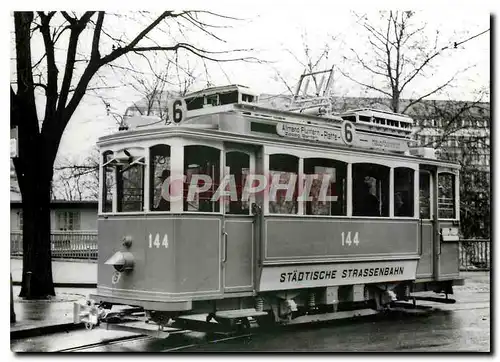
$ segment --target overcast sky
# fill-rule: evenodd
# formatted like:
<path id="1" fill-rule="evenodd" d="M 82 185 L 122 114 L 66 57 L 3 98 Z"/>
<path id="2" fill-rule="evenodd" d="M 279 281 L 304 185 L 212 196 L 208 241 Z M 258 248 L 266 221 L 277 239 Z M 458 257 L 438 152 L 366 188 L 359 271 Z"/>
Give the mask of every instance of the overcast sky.
<path id="1" fill-rule="evenodd" d="M 292 87 L 304 69 L 299 62 L 304 60 L 304 40 L 308 45 L 314 58 L 328 42 L 331 49 L 329 59 L 323 63 L 325 68 L 338 65 L 345 67 L 341 57 L 348 53 L 349 47 L 360 48 L 365 38 L 350 9 L 337 7 L 335 2 L 289 2 L 263 6 L 255 6 L 255 2 L 238 2 L 215 4 L 213 11 L 245 19 L 240 21 L 226 22 L 221 20 L 220 24 L 231 24 L 233 28 L 214 30 L 227 41 L 224 46 L 193 33 L 188 34 L 193 43 L 212 46 L 222 49 L 253 48 L 255 56 L 269 62 L 264 64 L 233 63 L 207 64 L 211 82 L 216 85 L 235 83 L 249 86 L 258 93 L 286 94 L 287 90 L 282 81 L 276 78 L 276 69 L 280 72 Z M 410 86 L 403 97 L 415 97 L 450 78 L 457 71 L 473 65 L 466 73 L 460 75 L 454 85 L 442 98 L 471 99 L 478 88 L 488 86 L 490 79 L 490 33 L 486 33 L 451 52 L 435 63 L 434 72 L 430 78 L 416 82 Z M 70 157 L 81 158 L 95 143 L 98 137 L 116 128 L 114 119 L 108 116 L 101 100 L 90 92 L 85 98 L 67 128 L 60 147 L 60 153 Z M 488 9 L 468 8 L 449 7 L 424 9 L 415 16 L 426 23 L 430 36 L 438 29 L 444 46 L 447 41 L 461 41 L 490 27 L 490 17 Z M 133 102 L 141 98 L 140 94 L 130 87 L 121 87 L 104 93 L 115 112 L 122 113 Z M 336 73 L 334 89 L 334 94 L 352 96 L 365 95 L 360 87 Z M 115 31 L 130 31 L 130 38 L 135 34 L 133 26 L 126 22 L 110 23 Z M 205 70 L 202 62 L 192 62 L 198 74 L 203 75 Z M 366 13 L 371 17 L 378 15 L 372 10 L 367 12 L 358 5 L 356 12 L 360 14 Z M 145 64 L 138 61 L 136 66 L 146 70 Z M 198 84 L 198 89 L 206 84 L 204 80 Z M 116 79 L 116 84 L 124 81 Z M 106 76 L 113 77 L 108 71 Z"/>

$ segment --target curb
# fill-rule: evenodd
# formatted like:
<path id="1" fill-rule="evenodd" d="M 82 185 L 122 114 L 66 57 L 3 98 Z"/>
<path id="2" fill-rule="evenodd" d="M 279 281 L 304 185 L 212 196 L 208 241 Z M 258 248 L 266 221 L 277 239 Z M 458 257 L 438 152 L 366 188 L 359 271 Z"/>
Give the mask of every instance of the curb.
<path id="1" fill-rule="evenodd" d="M 93 289 L 97 288 L 97 283 L 54 283 L 54 287 L 57 288 L 80 288 Z M 22 283 L 18 281 L 13 281 L 12 283 L 13 285 L 20 286 Z"/>
<path id="2" fill-rule="evenodd" d="M 30 327 L 23 329 L 12 331 L 10 333 L 11 340 L 15 340 L 25 338 L 38 336 L 56 333 L 61 332 L 67 332 L 75 330 L 84 329 L 85 325 L 82 323 L 77 324 L 71 323 L 62 323 L 64 324 L 49 325 L 38 327 Z"/>

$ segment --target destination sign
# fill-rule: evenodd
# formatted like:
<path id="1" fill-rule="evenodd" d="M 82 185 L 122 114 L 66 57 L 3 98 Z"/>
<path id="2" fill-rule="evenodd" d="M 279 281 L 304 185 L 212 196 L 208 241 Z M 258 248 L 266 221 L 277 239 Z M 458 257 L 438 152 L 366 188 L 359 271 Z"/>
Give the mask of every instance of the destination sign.
<path id="1" fill-rule="evenodd" d="M 342 129 L 333 129 L 319 126 L 303 125 L 280 122 L 275 126 L 279 136 L 304 140 L 322 142 L 333 144 L 348 145 L 379 150 L 383 150 L 400 152 L 404 152 L 408 150 L 408 145 L 406 140 L 402 139 L 397 139 L 381 136 L 366 134 L 361 134 L 354 129 L 342 127 Z M 342 130 L 353 133 L 351 138 L 342 137 Z M 350 143 L 345 141 L 350 139 Z M 347 135 L 350 136 L 349 132 Z"/>
<path id="2" fill-rule="evenodd" d="M 261 278 L 260 287 L 260 291 L 292 289 L 298 288 L 358 284 L 404 280 L 413 280 L 416 276 L 417 260 L 407 260 L 405 261 L 365 262 L 359 263 L 341 263 L 321 265 L 300 265 L 294 266 L 264 267 Z"/>
<path id="3" fill-rule="evenodd" d="M 277 132 L 280 136 L 308 140 L 324 142 L 341 144 L 343 143 L 340 130 L 323 128 L 323 127 L 312 126 L 302 125 L 283 123 L 277 123 Z"/>

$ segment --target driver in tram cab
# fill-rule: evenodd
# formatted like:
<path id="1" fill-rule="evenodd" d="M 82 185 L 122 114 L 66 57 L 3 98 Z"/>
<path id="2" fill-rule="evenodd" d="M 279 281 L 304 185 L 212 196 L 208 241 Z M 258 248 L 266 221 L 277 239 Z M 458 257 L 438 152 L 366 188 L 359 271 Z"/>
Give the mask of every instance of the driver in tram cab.
<path id="1" fill-rule="evenodd" d="M 372 177 L 366 176 L 363 183 L 364 187 L 363 208 L 363 216 L 380 216 L 380 204 L 379 200 L 375 194 L 374 191 L 376 180 Z"/>
<path id="2" fill-rule="evenodd" d="M 163 170 L 161 176 L 159 176 L 160 181 L 161 180 L 160 186 L 160 190 L 159 201 L 155 204 L 153 210 L 156 211 L 169 211 L 170 209 L 170 205 L 169 201 L 165 200 L 163 196 L 161 194 L 163 187 L 165 187 L 164 183 L 167 178 L 170 177 L 170 172 L 168 169 L 164 169 L 166 170 Z"/>

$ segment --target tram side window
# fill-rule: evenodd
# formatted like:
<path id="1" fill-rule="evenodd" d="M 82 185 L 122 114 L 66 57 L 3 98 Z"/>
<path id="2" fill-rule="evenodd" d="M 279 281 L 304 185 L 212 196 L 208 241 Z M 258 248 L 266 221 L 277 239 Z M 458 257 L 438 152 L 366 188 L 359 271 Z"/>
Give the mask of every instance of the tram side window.
<path id="1" fill-rule="evenodd" d="M 308 195 L 305 195 L 313 200 L 305 202 L 307 215 L 346 215 L 346 172 L 347 168 L 346 163 L 329 159 L 314 158 L 304 159 L 304 173 L 306 176 L 304 190 L 310 190 Z M 323 185 L 323 181 L 328 182 L 328 186 Z M 325 196 L 329 196 L 331 201 L 327 201 Z"/>
<path id="2" fill-rule="evenodd" d="M 413 198 L 414 190 L 414 170 L 409 168 L 399 167 L 401 168 L 395 168 L 394 173 L 394 216 L 403 216 L 410 217 L 414 216 L 414 202 L 413 204 L 414 196 Z"/>
<path id="3" fill-rule="evenodd" d="M 197 146 L 184 146 L 184 172 L 186 177 L 184 184 L 184 211 L 215 212 L 220 212 L 219 201 L 213 197 L 217 190 L 220 180 L 220 150 L 211 147 Z"/>
<path id="4" fill-rule="evenodd" d="M 438 218 L 451 219 L 455 218 L 455 177 L 453 174 L 445 173 L 441 173 L 438 177 Z"/>
<path id="5" fill-rule="evenodd" d="M 298 158 L 294 156 L 285 154 L 274 154 L 269 157 L 269 175 L 270 179 L 269 206 L 269 212 L 279 214 L 296 214 L 298 210 L 297 198 L 298 182 L 297 184 L 298 170 Z M 276 184 L 285 185 L 289 185 L 286 189 L 281 186 L 275 188 L 275 193 L 272 186 Z M 288 191 L 289 196 L 287 199 L 287 193 Z"/>
<path id="6" fill-rule="evenodd" d="M 419 188 L 420 196 L 419 194 L 420 204 L 420 219 L 431 219 L 430 208 L 430 173 L 426 172 L 420 172 L 419 179 Z"/>
<path id="7" fill-rule="evenodd" d="M 389 167 L 372 164 L 362 163 L 360 164 L 353 164 L 353 216 L 389 216 Z"/>
<path id="8" fill-rule="evenodd" d="M 117 166 L 117 189 L 118 193 L 117 196 L 118 200 L 117 211 L 122 212 L 143 211 L 144 197 L 144 164 L 136 163 L 131 165 L 121 165 Z"/>
<path id="9" fill-rule="evenodd" d="M 110 151 L 103 153 L 103 166 L 104 170 L 103 171 L 103 179 L 102 202 L 102 212 L 112 212 L 113 193 L 114 187 L 116 180 L 116 171 L 114 167 L 108 164 L 112 160 L 113 156 L 113 152 Z"/>
<path id="10" fill-rule="evenodd" d="M 170 177 L 170 146 L 166 145 L 157 145 L 150 148 L 150 193 L 151 201 L 150 199 L 151 211 L 170 211 L 170 202 L 164 196 L 169 192 L 167 181 L 168 177 Z M 162 189 L 164 191 L 162 197 Z"/>
<path id="11" fill-rule="evenodd" d="M 250 157 L 247 153 L 233 151 L 226 154 L 226 177 L 229 176 L 234 181 L 234 185 L 236 188 L 236 192 L 237 200 L 231 200 L 230 196 L 225 196 L 224 200 L 226 208 L 226 213 L 231 214 L 249 214 L 249 204 L 248 200 L 242 200 L 243 189 L 250 169 Z M 227 191 L 231 191 L 232 184 L 230 182 L 226 188 Z"/>

